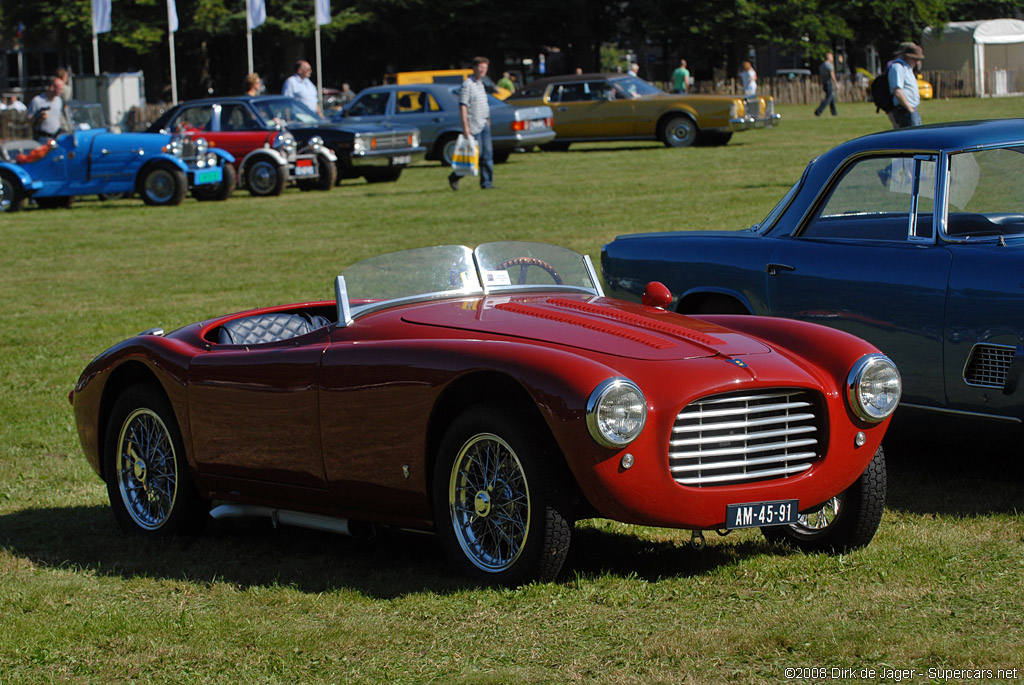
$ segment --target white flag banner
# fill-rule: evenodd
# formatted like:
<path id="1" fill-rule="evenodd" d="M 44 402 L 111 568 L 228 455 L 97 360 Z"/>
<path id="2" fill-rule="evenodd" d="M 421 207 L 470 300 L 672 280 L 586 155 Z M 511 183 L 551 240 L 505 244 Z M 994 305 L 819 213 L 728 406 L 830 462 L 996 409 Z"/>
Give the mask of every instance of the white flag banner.
<path id="1" fill-rule="evenodd" d="M 314 0 L 315 4 L 315 13 L 317 26 L 328 24 L 331 22 L 330 5 L 330 0 Z"/>
<path id="2" fill-rule="evenodd" d="M 111 0 L 91 0 L 93 31 L 96 34 L 108 32 L 111 30 Z"/>
<path id="3" fill-rule="evenodd" d="M 178 19 L 176 9 L 176 0 L 167 0 L 168 19 L 169 31 L 173 33 L 177 31 L 179 26 L 178 23 Z"/>
<path id="4" fill-rule="evenodd" d="M 266 13 L 265 0 L 247 0 L 249 9 L 251 28 L 256 28 L 266 21 Z"/>

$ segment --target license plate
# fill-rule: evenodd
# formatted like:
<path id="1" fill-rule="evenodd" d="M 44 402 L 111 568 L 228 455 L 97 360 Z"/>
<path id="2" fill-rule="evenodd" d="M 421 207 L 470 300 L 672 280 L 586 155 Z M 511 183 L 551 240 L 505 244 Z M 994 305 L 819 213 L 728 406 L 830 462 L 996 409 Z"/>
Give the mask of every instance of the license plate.
<path id="1" fill-rule="evenodd" d="M 195 183 L 200 185 L 205 184 L 221 182 L 223 178 L 221 168 L 218 167 L 209 169 L 196 172 L 195 179 Z"/>
<path id="2" fill-rule="evenodd" d="M 392 165 L 406 165 L 411 163 L 411 155 L 403 155 L 399 156 L 395 156 L 391 158 L 390 163 Z"/>
<path id="3" fill-rule="evenodd" d="M 296 161 L 294 176 L 312 176 L 316 174 L 316 170 L 313 165 L 313 161 L 308 159 L 301 159 Z"/>
<path id="4" fill-rule="evenodd" d="M 780 500 L 782 501 L 763 502 L 727 505 L 727 512 L 726 529 L 732 529 L 786 525 L 797 522 L 799 514 L 799 507 L 798 500 Z"/>

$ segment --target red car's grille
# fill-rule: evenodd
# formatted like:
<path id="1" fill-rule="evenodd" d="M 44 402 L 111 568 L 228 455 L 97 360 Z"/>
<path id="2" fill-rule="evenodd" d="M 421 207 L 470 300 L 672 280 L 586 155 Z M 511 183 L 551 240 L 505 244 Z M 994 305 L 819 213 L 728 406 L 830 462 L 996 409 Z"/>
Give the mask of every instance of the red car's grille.
<path id="1" fill-rule="evenodd" d="M 673 478 L 682 485 L 699 487 L 729 485 L 789 477 L 807 470 L 821 457 L 824 446 L 824 414 L 815 393 L 799 389 L 769 389 L 712 396 L 691 403 L 679 413 L 673 426 L 668 455 L 669 468 Z"/>

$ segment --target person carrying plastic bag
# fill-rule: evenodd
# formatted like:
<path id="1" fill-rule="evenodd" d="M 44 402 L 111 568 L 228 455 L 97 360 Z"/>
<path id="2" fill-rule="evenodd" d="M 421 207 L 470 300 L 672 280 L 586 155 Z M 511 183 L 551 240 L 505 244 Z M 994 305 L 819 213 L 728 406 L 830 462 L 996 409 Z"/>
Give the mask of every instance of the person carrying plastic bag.
<path id="1" fill-rule="evenodd" d="M 459 177 L 472 175 L 475 176 L 479 174 L 479 148 L 475 137 L 459 134 L 452 159 L 452 175 Z"/>
<path id="2" fill-rule="evenodd" d="M 493 152 L 489 114 L 488 96 L 483 81 L 487 73 L 489 61 L 486 57 L 477 57 L 473 59 L 474 69 L 473 74 L 463 82 L 459 96 L 461 117 L 463 126 L 463 136 L 474 139 L 478 148 L 480 187 L 484 189 L 493 189 Z M 458 167 L 453 164 L 454 169 L 447 179 L 452 190 L 457 190 L 460 177 L 468 174 L 458 172 Z"/>

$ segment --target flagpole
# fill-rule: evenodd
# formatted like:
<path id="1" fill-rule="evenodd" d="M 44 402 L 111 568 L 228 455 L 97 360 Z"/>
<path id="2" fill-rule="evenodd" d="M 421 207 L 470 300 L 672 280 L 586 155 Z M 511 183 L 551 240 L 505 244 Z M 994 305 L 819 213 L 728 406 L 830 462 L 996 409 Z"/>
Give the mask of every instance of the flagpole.
<path id="1" fill-rule="evenodd" d="M 250 0 L 244 0 L 246 8 L 247 41 L 248 65 L 248 74 L 254 73 L 253 47 L 252 40 L 252 20 L 250 6 Z"/>
<path id="2" fill-rule="evenodd" d="M 321 36 L 320 25 L 317 23 L 315 31 L 315 46 L 316 54 L 317 76 L 317 82 L 318 96 L 317 100 L 321 113 L 323 112 L 323 79 L 322 72 L 321 49 Z"/>
<path id="3" fill-rule="evenodd" d="M 94 69 L 94 75 L 99 76 L 100 72 L 98 49 L 98 36 L 95 30 L 95 22 L 93 25 L 92 41 Z"/>
<path id="4" fill-rule="evenodd" d="M 176 78 L 176 67 L 174 31 L 169 31 L 169 48 L 170 68 L 172 105 L 178 104 L 178 98 Z"/>

